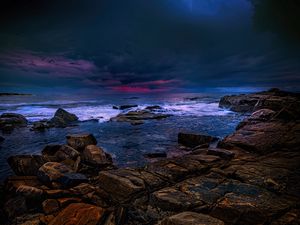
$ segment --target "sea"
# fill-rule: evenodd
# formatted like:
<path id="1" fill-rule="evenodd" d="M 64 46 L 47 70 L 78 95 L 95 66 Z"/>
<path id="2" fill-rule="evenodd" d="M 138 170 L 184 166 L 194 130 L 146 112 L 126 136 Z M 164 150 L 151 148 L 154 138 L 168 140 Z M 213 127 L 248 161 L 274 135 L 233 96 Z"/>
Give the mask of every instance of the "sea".
<path id="1" fill-rule="evenodd" d="M 166 152 L 169 157 L 173 157 L 185 151 L 177 144 L 177 134 L 181 132 L 212 135 L 221 139 L 233 132 L 239 122 L 246 116 L 226 109 L 219 108 L 219 100 L 224 93 L 218 92 L 216 93 L 188 93 L 141 95 L 126 94 L 122 95 L 99 95 L 95 96 L 81 95 L 55 95 L 43 94 L 16 96 L 0 96 L 0 114 L 8 112 L 18 113 L 24 115 L 30 123 L 41 120 L 51 118 L 59 107 L 77 115 L 80 121 L 77 125 L 65 128 L 53 128 L 43 131 L 31 131 L 29 127 L 16 129 L 11 133 L 0 133 L 5 139 L 0 145 L 0 180 L 13 173 L 7 163 L 7 158 L 12 155 L 27 154 L 40 154 L 42 149 L 49 144 L 66 144 L 65 136 L 69 134 L 91 133 L 96 137 L 99 146 L 112 155 L 115 164 L 120 167 L 137 167 L 145 165 L 150 160 L 143 156 L 147 153 Z M 109 119 L 119 114 L 134 110 L 141 110 L 148 106 L 161 106 L 155 113 L 169 114 L 173 116 L 160 120 L 148 120 L 143 124 L 135 126 L 125 122 L 114 122 Z M 127 105 L 138 105 L 127 110 L 115 110 L 112 106 Z"/>

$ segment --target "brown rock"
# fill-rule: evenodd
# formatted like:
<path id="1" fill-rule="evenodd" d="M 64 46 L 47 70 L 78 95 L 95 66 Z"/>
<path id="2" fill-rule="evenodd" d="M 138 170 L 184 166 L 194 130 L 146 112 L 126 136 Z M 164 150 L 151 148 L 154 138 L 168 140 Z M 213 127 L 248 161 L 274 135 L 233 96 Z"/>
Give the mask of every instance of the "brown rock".
<path id="1" fill-rule="evenodd" d="M 16 192 L 19 194 L 20 194 L 26 198 L 27 199 L 41 199 L 43 195 L 43 190 L 42 190 L 38 188 L 25 185 L 20 185 L 17 190 Z"/>
<path id="2" fill-rule="evenodd" d="M 181 133 L 179 133 L 178 136 L 178 143 L 179 143 L 185 146 L 193 148 L 200 145 L 207 144 L 208 144 L 213 141 L 217 139 L 211 136 L 195 134 Z"/>
<path id="3" fill-rule="evenodd" d="M 98 225 L 105 211 L 105 210 L 99 207 L 97 207 L 93 205 L 81 203 L 74 203 L 72 204 L 71 204 L 57 215 L 49 224 L 50 225 L 60 225 L 64 224 L 73 225 Z"/>
<path id="4" fill-rule="evenodd" d="M 49 199 L 45 200 L 42 204 L 42 207 L 44 212 L 46 215 L 53 214 L 59 211 L 60 207 L 59 202 L 57 200 L 53 199 Z"/>
<path id="5" fill-rule="evenodd" d="M 157 224 L 159 225 L 224 225 L 224 222 L 208 215 L 192 212 L 183 212 L 166 218 Z"/>
<path id="6" fill-rule="evenodd" d="M 16 156 L 12 156 L 7 159 L 8 163 L 16 175 L 25 176 L 33 176 L 37 174 L 39 168 L 49 160 L 45 157 L 38 155 L 18 155 Z"/>
<path id="7" fill-rule="evenodd" d="M 128 171 L 124 170 L 114 170 L 112 171 L 103 171 L 99 173 L 98 182 L 101 188 L 105 190 L 106 192 L 111 194 L 114 199 L 118 201 L 125 201 L 132 197 L 132 195 L 136 194 L 136 193 L 144 190 L 145 189 L 145 185 L 144 181 L 140 178 L 135 176 Z"/>
<path id="8" fill-rule="evenodd" d="M 91 145 L 96 145 L 97 143 L 96 139 L 95 138 L 92 134 L 79 134 L 77 135 L 67 135 L 67 141 L 68 145 L 72 147 L 78 151 L 82 151 L 84 150 L 86 146 Z"/>
<path id="9" fill-rule="evenodd" d="M 95 145 L 87 145 L 82 153 L 83 158 L 86 162 L 91 164 L 94 165 L 104 165 L 111 164 L 111 161 L 109 161 L 106 155 L 106 154 L 103 149 Z"/>
<path id="10" fill-rule="evenodd" d="M 45 183 L 50 183 L 56 181 L 57 181 L 67 173 L 71 173 L 72 171 L 71 169 L 63 164 L 56 162 L 49 162 L 47 163 L 46 163 L 42 166 L 39 168 L 38 175 L 39 180 L 40 180 Z"/>

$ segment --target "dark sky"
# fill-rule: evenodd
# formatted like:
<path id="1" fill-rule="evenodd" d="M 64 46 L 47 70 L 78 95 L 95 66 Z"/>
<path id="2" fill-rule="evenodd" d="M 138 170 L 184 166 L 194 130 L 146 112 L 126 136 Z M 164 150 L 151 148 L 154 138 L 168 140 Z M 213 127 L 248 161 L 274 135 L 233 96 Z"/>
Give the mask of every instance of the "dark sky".
<path id="1" fill-rule="evenodd" d="M 200 90 L 209 87 L 268 87 L 299 88 L 300 82 L 300 28 L 300 2 L 292 0 L 200 0 L 48 0 L 2 0 L 0 12 L 0 75 L 1 89 L 11 91 L 27 91 L 76 90 L 96 90 L 100 92 L 138 92 L 147 93 L 167 91 L 172 92 Z"/>

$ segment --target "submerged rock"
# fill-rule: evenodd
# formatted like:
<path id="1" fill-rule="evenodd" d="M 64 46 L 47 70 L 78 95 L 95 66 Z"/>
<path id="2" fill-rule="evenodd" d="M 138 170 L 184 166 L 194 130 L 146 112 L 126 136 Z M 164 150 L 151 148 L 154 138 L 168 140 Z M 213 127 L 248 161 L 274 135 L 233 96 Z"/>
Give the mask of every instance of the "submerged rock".
<path id="1" fill-rule="evenodd" d="M 139 111 L 132 111 L 125 114 L 120 114 L 117 116 L 113 118 L 111 118 L 111 121 L 122 122 L 138 123 L 136 122 L 138 121 L 148 120 L 152 120 L 156 119 L 157 120 L 166 118 L 172 116 L 167 114 L 155 113 L 151 112 L 148 110 L 141 110 Z"/>
<path id="2" fill-rule="evenodd" d="M 91 145 L 96 145 L 97 143 L 97 141 L 95 137 L 91 134 L 75 134 L 73 135 L 68 135 L 66 136 L 67 140 L 67 144 L 75 149 L 80 152 L 84 150 L 86 146 Z"/>
<path id="3" fill-rule="evenodd" d="M 29 176 L 36 175 L 40 167 L 44 164 L 49 161 L 46 157 L 38 155 L 18 155 L 16 156 L 12 156 L 7 159 L 8 163 L 16 175 L 25 176 Z"/>
<path id="4" fill-rule="evenodd" d="M 148 153 L 144 154 L 145 157 L 150 158 L 166 158 L 167 157 L 167 153 L 165 152 L 156 152 L 154 153 Z"/>
<path id="5" fill-rule="evenodd" d="M 189 147 L 193 148 L 201 145 L 208 144 L 216 140 L 217 140 L 217 138 L 210 136 L 198 134 L 183 133 L 179 133 L 178 136 L 178 143 L 183 145 Z"/>
<path id="6" fill-rule="evenodd" d="M 113 109 L 123 110 L 131 108 L 138 107 L 138 105 L 122 105 L 120 106 L 113 106 Z"/>

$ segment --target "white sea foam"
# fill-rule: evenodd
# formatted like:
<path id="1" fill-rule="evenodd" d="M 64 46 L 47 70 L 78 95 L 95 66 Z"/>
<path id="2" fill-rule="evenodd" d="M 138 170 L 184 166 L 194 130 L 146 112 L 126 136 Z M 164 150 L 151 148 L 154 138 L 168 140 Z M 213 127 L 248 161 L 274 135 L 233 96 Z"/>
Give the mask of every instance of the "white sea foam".
<path id="1" fill-rule="evenodd" d="M 52 118 L 54 114 L 58 107 L 61 107 L 72 113 L 76 114 L 79 118 L 79 120 L 84 121 L 94 119 L 98 119 L 100 123 L 107 121 L 111 118 L 116 116 L 123 111 L 117 110 L 112 108 L 113 105 L 109 104 L 104 105 L 98 104 L 93 101 L 89 102 L 78 102 L 70 101 L 58 102 L 47 102 L 36 104 L 26 104 L 26 103 L 19 105 L 15 104 L 13 108 L 9 107 L 6 108 L 4 104 L 0 104 L 1 107 L 5 109 L 0 112 L 1 113 L 8 112 L 12 112 L 21 114 L 28 118 L 28 120 L 32 122 L 44 119 L 48 119 Z M 155 112 L 159 113 L 163 113 L 175 115 L 180 116 L 222 116 L 230 113 L 229 111 L 222 109 L 218 107 L 218 103 L 210 103 L 198 101 L 183 101 L 179 102 L 171 102 L 159 104 L 154 104 L 163 107 Z M 126 110 L 127 111 L 137 110 L 141 110 L 148 106 L 154 105 L 152 104 L 140 104 L 139 107 Z"/>

